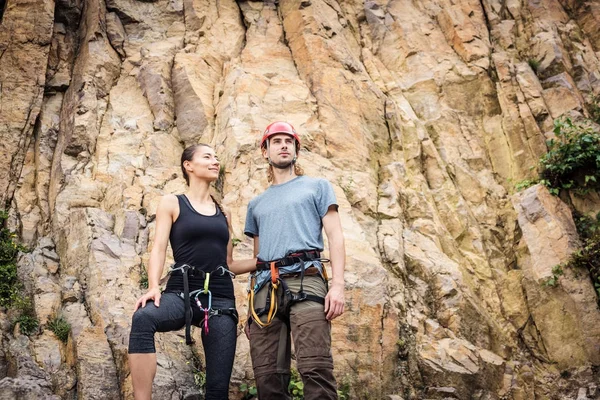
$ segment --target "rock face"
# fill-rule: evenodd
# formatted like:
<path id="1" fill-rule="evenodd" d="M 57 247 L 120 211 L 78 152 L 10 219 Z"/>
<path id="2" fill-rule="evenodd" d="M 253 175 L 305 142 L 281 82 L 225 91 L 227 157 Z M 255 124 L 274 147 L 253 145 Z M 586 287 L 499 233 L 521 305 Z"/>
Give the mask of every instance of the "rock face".
<path id="1" fill-rule="evenodd" d="M 555 286 L 542 285 L 579 245 L 569 208 L 539 185 L 513 195 L 514 182 L 533 177 L 555 119 L 563 114 L 587 116 L 600 89 L 600 7 L 593 0 L 503 1 L 492 0 L 354 1 L 316 0 L 243 1 L 173 0 L 9 0 L 0 16 L 0 156 L 0 208 L 10 210 L 11 227 L 32 251 L 19 257 L 19 275 L 31 297 L 41 328 L 28 339 L 11 328 L 10 315 L 0 310 L 0 398 L 133 398 L 126 355 L 131 314 L 152 245 L 157 205 L 161 195 L 186 191 L 178 166 L 182 149 L 199 141 L 214 145 L 225 169 L 215 191 L 231 214 L 236 258 L 250 257 L 252 242 L 242 234 L 247 202 L 267 187 L 266 166 L 257 149 L 261 131 L 273 120 L 290 120 L 303 138 L 299 161 L 308 175 L 327 177 L 336 189 L 347 248 L 346 313 L 333 323 L 333 351 L 339 385 L 349 398 L 440 399 L 600 399 L 600 314 L 591 282 L 579 271 L 565 270 Z M 194 384 L 193 367 L 201 348 L 184 346 L 181 333 L 157 334 L 158 370 L 154 388 L 155 398 L 198 398 L 202 391 Z M 242 398 L 239 385 L 252 379 L 247 340 L 241 330 L 231 387 L 232 398 Z M 54 315 L 62 315 L 72 326 L 67 343 L 60 342 L 46 326 Z M 246 319 L 244 276 L 235 279 L 241 321 Z M 600 211 L 599 195 L 573 203 L 585 212 Z"/>

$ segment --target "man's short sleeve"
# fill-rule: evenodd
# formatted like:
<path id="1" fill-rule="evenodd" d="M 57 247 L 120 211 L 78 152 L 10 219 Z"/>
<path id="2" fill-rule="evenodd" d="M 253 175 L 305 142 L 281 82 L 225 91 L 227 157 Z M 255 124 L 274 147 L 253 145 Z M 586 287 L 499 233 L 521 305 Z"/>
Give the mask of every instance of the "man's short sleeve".
<path id="1" fill-rule="evenodd" d="M 317 199 L 317 207 L 320 217 L 323 218 L 327 213 L 330 206 L 334 205 L 337 211 L 338 206 L 336 197 L 332 186 L 330 182 L 324 179 L 319 179 L 319 199 Z"/>
<path id="2" fill-rule="evenodd" d="M 245 223 L 244 233 L 248 236 L 252 238 L 256 236 L 258 236 L 258 225 L 257 225 L 254 217 L 253 208 L 253 204 L 254 203 L 250 202 L 247 208 L 246 222 Z"/>

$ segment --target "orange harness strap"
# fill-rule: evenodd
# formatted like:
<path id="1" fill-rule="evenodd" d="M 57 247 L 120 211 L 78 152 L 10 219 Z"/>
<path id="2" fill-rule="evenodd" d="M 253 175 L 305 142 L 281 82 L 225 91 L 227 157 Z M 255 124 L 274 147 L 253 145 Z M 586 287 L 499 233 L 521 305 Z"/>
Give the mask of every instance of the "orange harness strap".
<path id="1" fill-rule="evenodd" d="M 279 270 L 276 266 L 276 262 L 274 261 L 270 263 L 271 281 L 274 285 L 275 284 L 278 282 L 279 276 Z"/>

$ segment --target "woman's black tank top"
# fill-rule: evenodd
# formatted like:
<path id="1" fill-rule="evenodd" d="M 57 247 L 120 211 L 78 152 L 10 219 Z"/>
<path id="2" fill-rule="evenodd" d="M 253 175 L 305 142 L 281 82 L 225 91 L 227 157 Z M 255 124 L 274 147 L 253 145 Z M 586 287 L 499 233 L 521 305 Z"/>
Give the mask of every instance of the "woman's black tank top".
<path id="1" fill-rule="evenodd" d="M 193 207 L 185 195 L 177 195 L 179 206 L 179 216 L 172 225 L 170 233 L 170 241 L 176 266 L 187 264 L 205 272 L 213 272 L 220 266 L 227 268 L 227 247 L 229 240 L 229 232 L 226 218 L 217 206 L 215 215 L 209 216 L 198 213 Z M 215 274 L 210 276 L 209 283 L 209 289 L 213 296 L 234 299 L 234 293 L 232 280 L 229 274 L 220 277 Z M 165 291 L 170 292 L 183 292 L 183 277 L 180 270 L 172 273 L 167 283 Z M 189 291 L 204 288 L 204 279 L 190 274 L 189 279 Z"/>

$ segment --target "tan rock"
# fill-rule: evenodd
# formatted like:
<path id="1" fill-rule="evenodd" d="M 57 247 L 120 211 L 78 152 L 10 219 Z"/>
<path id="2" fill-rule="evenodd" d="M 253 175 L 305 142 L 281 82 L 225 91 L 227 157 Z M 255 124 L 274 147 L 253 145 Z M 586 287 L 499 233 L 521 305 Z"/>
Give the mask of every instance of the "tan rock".
<path id="1" fill-rule="evenodd" d="M 448 6 L 443 8 L 438 16 L 438 21 L 446 38 L 450 43 L 454 49 L 466 63 L 478 61 L 484 57 L 487 61 L 483 66 L 486 70 L 489 63 L 488 55 L 490 50 L 490 45 L 483 11 L 480 3 L 471 1 Z"/>
<path id="2" fill-rule="evenodd" d="M 600 332 L 600 313 L 596 307 L 594 290 L 588 278 L 580 276 L 568 268 L 564 268 L 564 277 L 553 270 L 556 265 L 567 261 L 570 254 L 576 250 L 578 243 L 574 224 L 567 206 L 557 198 L 550 195 L 544 186 L 536 185 L 513 197 L 513 203 L 518 213 L 519 224 L 523 233 L 523 240 L 526 244 L 531 257 L 523 260 L 523 272 L 527 302 L 539 334 L 550 359 L 562 366 L 576 366 L 595 361 L 600 353 L 598 347 Z M 560 281 L 557 287 L 545 287 L 541 284 L 553 275 Z"/>
<path id="3" fill-rule="evenodd" d="M 78 376 L 77 389 L 78 395 L 84 398 L 95 398 L 120 399 L 119 389 L 117 382 L 117 372 L 114 363 L 111 350 L 107 342 L 102 328 L 98 327 L 91 327 L 82 331 L 80 335 L 76 338 L 77 356 L 77 372 Z"/>
<path id="4" fill-rule="evenodd" d="M 0 169 L 0 203 L 5 204 L 11 199 L 25 155 L 31 141 L 35 121 L 40 111 L 51 39 L 54 14 L 54 3 L 46 0 L 38 0 L 33 3 L 20 1 L 13 3 L 4 11 L 0 28 L 0 81 L 2 96 L 0 102 L 2 109 L 0 116 L 0 158 L 4 161 Z"/>

